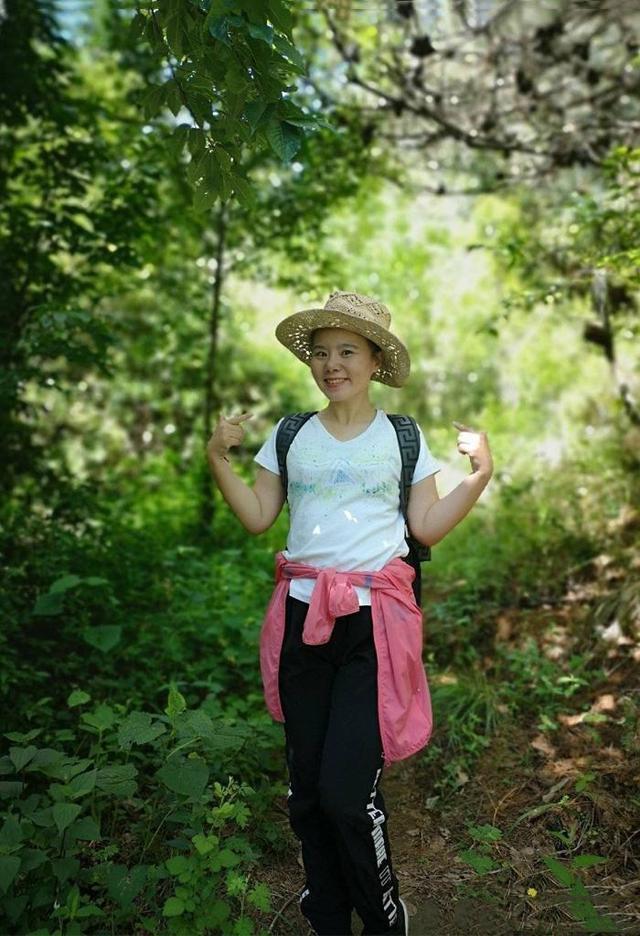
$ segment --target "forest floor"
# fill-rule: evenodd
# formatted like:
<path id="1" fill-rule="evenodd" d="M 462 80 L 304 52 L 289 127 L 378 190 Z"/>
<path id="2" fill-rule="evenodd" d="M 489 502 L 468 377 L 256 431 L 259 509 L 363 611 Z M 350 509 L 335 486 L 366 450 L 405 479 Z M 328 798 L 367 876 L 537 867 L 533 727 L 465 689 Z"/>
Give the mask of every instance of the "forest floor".
<path id="1" fill-rule="evenodd" d="M 567 699 L 566 712 L 557 712 L 554 730 L 542 730 L 536 719 L 505 718 L 458 788 L 447 796 L 433 797 L 434 783 L 443 764 L 426 762 L 421 753 L 385 769 L 381 785 L 389 815 L 388 827 L 395 870 L 410 914 L 410 936 L 543 934 L 615 933 L 640 935 L 640 718 L 640 646 L 618 629 L 610 630 L 599 678 Z M 533 634 L 543 647 L 554 643 L 556 655 L 572 652 L 594 596 L 575 591 L 557 608 L 504 610 L 496 624 L 496 640 L 517 641 L 519 634 Z M 299 911 L 297 898 L 305 883 L 298 843 L 289 829 L 284 797 L 275 819 L 291 839 L 291 850 L 269 867 L 261 867 L 260 879 L 271 887 L 274 913 L 269 931 L 276 936 L 306 936 L 310 931 Z M 358 935 L 363 926 L 354 912 L 351 929 Z"/>

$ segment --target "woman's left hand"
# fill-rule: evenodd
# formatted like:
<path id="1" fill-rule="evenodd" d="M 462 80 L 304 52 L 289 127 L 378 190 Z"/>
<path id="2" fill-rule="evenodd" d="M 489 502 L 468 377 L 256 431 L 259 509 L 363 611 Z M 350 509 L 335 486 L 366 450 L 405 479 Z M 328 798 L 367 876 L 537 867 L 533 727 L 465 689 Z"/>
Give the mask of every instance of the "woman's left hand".
<path id="1" fill-rule="evenodd" d="M 486 432 L 482 431 L 477 431 L 454 420 L 453 424 L 459 431 L 457 443 L 459 453 L 469 455 L 473 473 L 480 473 L 488 478 L 493 474 L 493 462 Z"/>

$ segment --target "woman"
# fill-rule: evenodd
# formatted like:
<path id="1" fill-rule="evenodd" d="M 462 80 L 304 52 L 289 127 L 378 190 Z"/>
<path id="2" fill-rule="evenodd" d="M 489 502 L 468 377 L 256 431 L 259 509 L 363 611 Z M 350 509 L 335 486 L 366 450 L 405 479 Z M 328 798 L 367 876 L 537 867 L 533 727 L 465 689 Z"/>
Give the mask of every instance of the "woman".
<path id="1" fill-rule="evenodd" d="M 276 584 L 261 632 L 261 667 L 267 706 L 274 718 L 284 722 L 289 780 L 288 804 L 291 826 L 301 843 L 306 879 L 299 908 L 317 934 L 351 934 L 351 914 L 354 907 L 364 923 L 363 934 L 408 933 L 408 916 L 391 863 L 385 803 L 378 785 L 384 765 L 409 756 L 427 744 L 431 731 L 431 708 L 422 659 L 422 618 L 411 587 L 415 572 L 407 562 L 406 530 L 398 495 L 402 463 L 395 430 L 384 412 L 369 401 L 370 380 L 400 387 L 410 374 L 408 350 L 389 329 L 389 309 L 372 298 L 338 291 L 319 309 L 304 310 L 286 318 L 275 330 L 279 340 L 308 366 L 328 405 L 302 425 L 290 446 L 287 461 L 290 520 L 287 549 L 276 556 Z M 431 454 L 422 433 L 407 512 L 410 533 L 421 543 L 434 545 L 468 513 L 489 480 L 493 467 L 486 435 L 459 425 L 458 450 L 469 455 L 473 472 L 442 500 L 438 496 L 434 476 L 441 467 Z M 224 498 L 250 533 L 258 534 L 272 526 L 285 501 L 276 451 L 277 424 L 255 458 L 260 467 L 253 490 L 235 475 L 227 458 L 230 448 L 242 442 L 247 414 L 220 420 L 207 446 L 210 466 Z"/>

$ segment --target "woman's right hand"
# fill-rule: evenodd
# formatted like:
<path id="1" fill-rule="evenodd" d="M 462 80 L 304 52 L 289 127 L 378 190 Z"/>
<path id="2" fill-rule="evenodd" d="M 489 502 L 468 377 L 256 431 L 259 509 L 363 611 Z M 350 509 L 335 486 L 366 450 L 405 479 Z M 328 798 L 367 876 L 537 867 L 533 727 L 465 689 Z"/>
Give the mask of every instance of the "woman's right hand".
<path id="1" fill-rule="evenodd" d="M 226 459 L 228 452 L 231 447 L 240 445 L 244 437 L 245 431 L 241 424 L 247 419 L 252 418 L 253 414 L 249 413 L 245 413 L 238 416 L 234 416 L 226 418 L 221 415 L 217 425 L 207 444 L 207 453 L 210 458 L 221 458 Z"/>

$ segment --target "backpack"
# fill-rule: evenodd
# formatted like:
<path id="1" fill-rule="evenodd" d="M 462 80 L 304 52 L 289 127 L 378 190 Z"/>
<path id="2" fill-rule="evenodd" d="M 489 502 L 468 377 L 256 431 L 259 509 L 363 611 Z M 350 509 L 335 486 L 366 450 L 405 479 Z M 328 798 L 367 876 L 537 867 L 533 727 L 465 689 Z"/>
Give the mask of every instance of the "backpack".
<path id="1" fill-rule="evenodd" d="M 405 520 L 406 534 L 405 538 L 409 548 L 409 554 L 402 558 L 415 569 L 413 589 L 417 606 L 421 608 L 421 562 L 431 560 L 431 547 L 419 543 L 409 532 L 407 518 L 407 506 L 413 474 L 420 448 L 420 440 L 416 422 L 412 417 L 396 414 L 387 414 L 395 430 L 401 454 L 402 466 L 399 490 L 400 508 Z M 317 411 L 290 414 L 284 418 L 276 434 L 276 451 L 279 469 L 286 500 L 288 489 L 288 477 L 286 461 L 288 451 L 296 435 L 308 419 L 315 415 Z"/>

